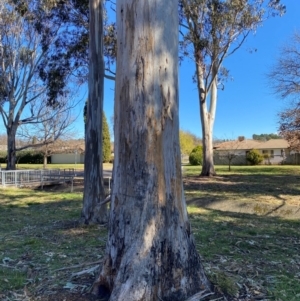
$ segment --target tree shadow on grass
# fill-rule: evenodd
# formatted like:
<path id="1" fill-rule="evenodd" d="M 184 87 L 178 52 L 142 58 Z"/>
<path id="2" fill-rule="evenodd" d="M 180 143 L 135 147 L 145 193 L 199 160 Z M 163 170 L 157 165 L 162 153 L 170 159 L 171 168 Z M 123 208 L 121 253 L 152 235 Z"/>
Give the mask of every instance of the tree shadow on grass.
<path id="1" fill-rule="evenodd" d="M 206 209 L 199 211 L 195 210 L 191 210 L 190 217 L 191 224 L 197 247 L 203 259 L 205 268 L 212 279 L 217 279 L 220 275 L 225 277 L 227 283 L 234 285 L 239 284 L 235 287 L 239 292 L 239 297 L 235 300 L 283 300 L 288 301 L 293 299 L 295 295 L 300 293 L 300 289 L 297 278 L 299 271 L 300 263 L 299 259 L 300 245 L 300 235 L 298 230 L 300 226 L 300 220 L 285 220 L 278 217 L 260 216 L 253 214 L 220 211 L 218 210 Z M 286 287 L 278 287 L 286 280 Z M 218 287 L 222 286 L 222 283 L 217 283 Z M 243 287 L 247 289 L 247 292 L 243 291 Z"/>
<path id="2" fill-rule="evenodd" d="M 227 175 L 212 178 L 188 177 L 184 178 L 184 185 L 187 198 L 187 204 L 189 205 L 226 211 L 242 212 L 260 215 L 281 215 L 285 217 L 300 217 L 300 197 L 296 198 L 300 195 L 299 181 L 299 177 L 295 176 L 253 175 Z"/>
<path id="3" fill-rule="evenodd" d="M 94 280 L 94 276 L 89 274 L 70 280 L 72 273 L 86 269 L 94 265 L 104 251 L 106 235 L 105 227 L 82 225 L 79 221 L 82 202 L 81 198 L 74 199 L 74 194 L 66 195 L 62 200 L 51 200 L 52 192 L 43 192 L 43 200 L 33 190 L 31 196 L 29 192 L 13 196 L 7 196 L 2 189 L 0 195 L 0 210 L 1 214 L 0 233 L 0 262 L 5 258 L 9 258 L 5 262 L 5 267 L 0 267 L 6 271 L 2 276 L 0 272 L 0 289 L 2 296 L 9 298 L 10 294 L 18 293 L 21 299 L 22 292 L 25 282 L 27 292 L 24 296 L 24 301 L 29 296 L 36 300 L 35 296 L 44 301 L 65 300 L 69 301 L 82 300 L 95 300 L 95 298 L 87 293 Z M 11 277 L 7 276 L 7 271 L 14 271 L 20 271 L 23 280 L 21 287 L 16 285 Z M 68 282 L 72 282 L 71 289 L 62 289 Z M 58 268 L 64 269 L 56 272 Z M 9 202 L 14 202 L 12 207 Z"/>

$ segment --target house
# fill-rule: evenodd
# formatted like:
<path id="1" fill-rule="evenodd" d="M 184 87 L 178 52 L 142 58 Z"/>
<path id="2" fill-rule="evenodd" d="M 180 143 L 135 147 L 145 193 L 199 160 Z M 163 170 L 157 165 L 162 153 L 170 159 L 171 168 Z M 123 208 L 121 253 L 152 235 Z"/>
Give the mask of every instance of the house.
<path id="1" fill-rule="evenodd" d="M 284 139 L 271 139 L 267 141 L 263 141 L 246 139 L 240 138 L 234 141 L 229 141 L 223 142 L 214 146 L 214 164 L 228 164 L 228 159 L 231 155 L 235 157 L 232 161 L 233 164 L 247 164 L 246 157 L 247 154 L 250 150 L 255 149 L 259 151 L 263 155 L 265 159 L 263 163 L 268 164 L 280 164 L 285 163 L 288 158 L 294 153 L 289 150 L 289 146 L 288 142 Z"/>
<path id="2" fill-rule="evenodd" d="M 51 156 L 51 163 L 54 164 L 83 164 L 84 162 L 84 152 L 80 149 L 74 149 L 70 150 L 70 148 L 68 151 L 62 150 L 61 152 L 53 153 Z"/>
<path id="3" fill-rule="evenodd" d="M 84 140 L 70 140 L 66 141 L 60 141 L 56 143 L 55 144 L 52 148 L 51 151 L 51 163 L 54 164 L 83 164 L 84 162 L 85 143 Z"/>

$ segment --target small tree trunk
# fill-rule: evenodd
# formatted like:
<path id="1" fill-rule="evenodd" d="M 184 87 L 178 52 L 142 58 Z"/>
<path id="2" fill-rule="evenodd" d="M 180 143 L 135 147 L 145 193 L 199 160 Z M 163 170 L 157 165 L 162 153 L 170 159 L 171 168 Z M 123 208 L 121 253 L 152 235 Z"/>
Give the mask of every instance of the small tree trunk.
<path id="1" fill-rule="evenodd" d="M 170 301 L 183 300 L 199 291 L 210 290 L 210 285 L 205 274 L 191 234 L 183 191 L 179 139 L 178 102 L 178 1 L 154 0 L 118 0 L 117 5 L 118 50 L 115 107 L 115 152 L 113 176 L 114 182 L 112 191 L 108 243 L 103 267 L 99 277 L 94 286 L 94 292 L 103 298 L 106 294 L 110 301 L 155 301 L 159 300 Z"/>
<path id="2" fill-rule="evenodd" d="M 7 127 L 7 165 L 6 169 L 9 170 L 15 170 L 16 168 L 16 146 L 15 139 L 17 128 L 17 127 L 13 125 L 14 126 Z"/>
<path id="3" fill-rule="evenodd" d="M 47 165 L 47 159 L 48 157 L 46 153 L 44 153 L 43 160 L 43 168 L 46 169 Z"/>
<path id="4" fill-rule="evenodd" d="M 104 199 L 105 195 L 104 190 L 102 159 L 102 133 L 103 99 L 104 77 L 103 44 L 103 37 L 102 0 L 90 0 L 90 27 L 89 50 L 90 54 L 89 73 L 89 96 L 87 104 L 87 114 L 85 132 L 85 149 L 84 172 L 84 190 L 82 216 L 84 219 L 85 223 L 103 223 L 107 222 L 107 210 L 106 205 L 99 206 L 100 201 Z"/>
<path id="5" fill-rule="evenodd" d="M 216 174 L 214 167 L 213 156 L 213 129 L 215 112 L 216 104 L 216 88 L 215 83 L 212 85 L 210 111 L 207 110 L 207 91 L 205 91 L 205 87 L 203 79 L 203 72 L 201 64 L 201 60 L 195 56 L 198 62 L 196 65 L 197 80 L 197 84 L 199 95 L 199 100 L 200 114 L 202 133 L 203 155 L 203 162 L 202 167 L 201 176 L 215 176 Z"/>
<path id="6" fill-rule="evenodd" d="M 215 176 L 216 174 L 214 167 L 213 156 L 213 134 L 211 125 L 209 121 L 209 113 L 205 112 L 206 110 L 202 107 L 207 105 L 202 103 L 201 102 L 200 106 L 202 125 L 202 132 L 203 154 L 203 162 L 202 167 L 201 176 Z"/>

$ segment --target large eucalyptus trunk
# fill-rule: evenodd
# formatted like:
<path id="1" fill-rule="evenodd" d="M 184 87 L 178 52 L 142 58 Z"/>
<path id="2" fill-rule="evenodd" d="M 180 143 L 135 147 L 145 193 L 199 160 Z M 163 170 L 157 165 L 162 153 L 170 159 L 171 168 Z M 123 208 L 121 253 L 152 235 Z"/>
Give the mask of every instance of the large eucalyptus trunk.
<path id="1" fill-rule="evenodd" d="M 9 170 L 15 170 L 16 168 L 16 143 L 15 139 L 17 130 L 17 126 L 13 125 L 7 127 L 7 165 L 6 169 Z"/>
<path id="2" fill-rule="evenodd" d="M 199 291 L 210 290 L 210 285 L 204 273 L 200 258 L 196 250 L 188 218 L 182 183 L 181 164 L 179 141 L 178 98 L 178 2 L 174 0 L 118 0 L 117 5 L 117 18 L 118 46 L 115 109 L 115 152 L 113 176 L 114 180 L 112 191 L 108 242 L 102 270 L 94 286 L 94 292 L 101 297 L 110 297 L 109 301 L 132 301 L 183 300 Z"/>
<path id="3" fill-rule="evenodd" d="M 104 73 L 103 48 L 103 4 L 101 0 L 90 0 L 90 26 L 89 49 L 89 95 L 87 105 L 87 115 L 85 127 L 85 149 L 84 172 L 84 190 L 82 216 L 86 224 L 95 223 L 103 223 L 107 222 L 107 210 L 106 205 L 99 206 L 104 197 L 103 169 L 102 162 L 102 127 L 103 105 Z"/>

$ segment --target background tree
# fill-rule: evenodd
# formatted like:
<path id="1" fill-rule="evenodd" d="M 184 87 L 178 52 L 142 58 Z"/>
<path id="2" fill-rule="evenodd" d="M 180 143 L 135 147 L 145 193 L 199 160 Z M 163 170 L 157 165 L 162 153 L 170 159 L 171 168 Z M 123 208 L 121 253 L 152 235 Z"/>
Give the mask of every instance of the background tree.
<path id="1" fill-rule="evenodd" d="M 280 135 L 284 137 L 289 142 L 292 149 L 299 150 L 300 148 L 300 103 L 299 99 L 300 91 L 300 31 L 297 30 L 292 37 L 280 50 L 278 58 L 276 62 L 269 72 L 268 77 L 270 85 L 274 92 L 283 99 L 288 99 L 290 102 L 289 107 L 279 114 L 279 127 Z"/>
<path id="2" fill-rule="evenodd" d="M 283 138 L 279 135 L 271 133 L 272 134 L 253 134 L 252 137 L 254 140 L 264 141 L 267 141 L 271 139 L 281 139 Z"/>
<path id="3" fill-rule="evenodd" d="M 111 148 L 110 135 L 109 128 L 106 117 L 104 112 L 103 110 L 102 128 L 102 154 L 103 162 L 106 163 L 110 161 L 111 155 Z"/>
<path id="4" fill-rule="evenodd" d="M 7 134 L 7 169 L 15 169 L 17 147 L 15 139 L 19 126 L 41 120 L 44 106 L 55 107 L 61 99 L 65 99 L 70 92 L 68 84 L 70 80 L 76 72 L 81 73 L 82 68 L 79 64 L 79 59 L 75 57 L 71 42 L 66 47 L 65 39 L 74 42 L 80 33 L 80 28 L 73 29 L 53 12 L 56 8 L 55 2 L 27 0 L 23 1 L 15 0 L 0 0 L 0 112 Z"/>
<path id="5" fill-rule="evenodd" d="M 294 107 L 290 109 L 286 109 L 284 112 L 280 113 L 280 119 L 279 124 L 280 122 L 280 128 L 279 126 L 280 133 L 289 143 L 292 150 L 300 151 L 300 103 Z"/>
<path id="6" fill-rule="evenodd" d="M 189 155 L 195 146 L 202 144 L 201 143 L 201 139 L 200 139 L 191 133 L 187 131 L 180 130 L 179 132 L 180 146 L 181 154 L 185 155 Z"/>
<path id="7" fill-rule="evenodd" d="M 84 185 L 83 206 L 81 215 L 85 223 L 105 223 L 107 220 L 107 210 L 106 205 L 99 205 L 105 196 L 103 178 L 103 162 L 102 158 L 103 148 L 103 139 L 102 132 L 104 77 L 103 42 L 103 2 L 100 0 L 90 0 L 89 5 L 89 56 L 89 94 L 86 108 L 85 139 L 84 179 Z"/>
<path id="8" fill-rule="evenodd" d="M 235 52 L 243 43 L 251 31 L 255 31 L 257 28 L 270 13 L 283 12 L 285 8 L 278 0 L 265 1 L 247 0 L 249 1 L 224 0 L 180 0 L 181 31 L 182 37 L 181 45 L 184 56 L 191 56 L 195 63 L 196 71 L 195 80 L 198 88 L 200 111 L 200 116 L 202 128 L 203 153 L 203 162 L 201 175 L 206 176 L 211 176 L 215 175 L 213 159 L 213 129 L 217 104 L 217 96 L 218 88 L 227 76 L 229 72 L 223 66 L 224 59 Z"/>
<path id="9" fill-rule="evenodd" d="M 236 158 L 240 155 L 239 150 L 240 142 L 241 142 L 246 139 L 245 138 L 244 136 L 239 136 L 238 139 L 234 140 L 231 140 L 230 145 L 230 149 L 224 152 L 223 150 L 221 153 L 217 152 L 218 156 L 223 158 L 227 160 L 228 164 L 228 171 L 231 171 L 231 166 L 235 158 Z"/>
<path id="10" fill-rule="evenodd" d="M 66 100 L 64 101 L 60 101 L 60 103 L 53 107 L 45 106 L 42 110 L 40 118 L 35 121 L 26 124 L 19 127 L 18 135 L 21 139 L 25 140 L 25 144 L 23 147 L 19 147 L 16 149 L 20 150 L 31 147 L 39 150 L 43 155 L 43 163 L 45 169 L 47 165 L 47 158 L 51 156 L 52 152 L 57 148 L 57 142 L 55 146 L 54 143 L 59 139 L 66 139 L 71 136 L 71 132 L 72 130 L 71 125 L 75 122 L 76 118 L 72 116 L 72 110 L 73 106 Z"/>
<path id="11" fill-rule="evenodd" d="M 178 100 L 178 1 L 155 0 L 151 1 L 135 0 L 119 0 L 117 4 L 117 40 L 118 44 L 116 82 L 115 111 L 115 151 L 113 175 L 114 181 L 112 190 L 108 241 L 101 274 L 94 286 L 94 292 L 101 296 L 105 294 L 109 296 L 111 301 L 122 300 L 141 301 L 160 300 L 183 300 L 199 291 L 209 290 L 210 286 L 204 272 L 192 238 L 183 192 L 179 140 Z"/>
<path id="12" fill-rule="evenodd" d="M 109 162 L 111 158 L 111 151 L 110 132 L 106 116 L 104 111 L 103 110 L 102 123 L 102 157 L 103 163 Z M 87 105 L 87 100 L 84 107 L 84 123 L 86 123 Z"/>

